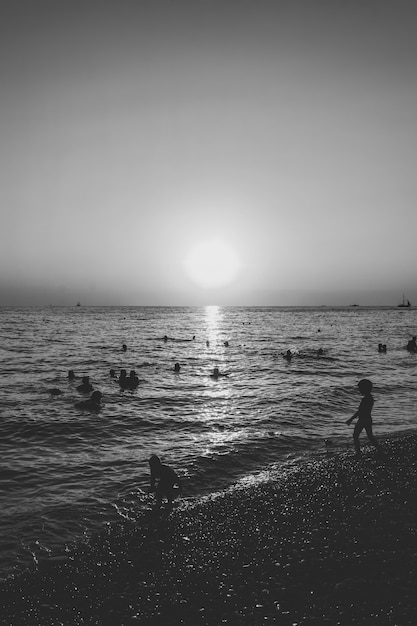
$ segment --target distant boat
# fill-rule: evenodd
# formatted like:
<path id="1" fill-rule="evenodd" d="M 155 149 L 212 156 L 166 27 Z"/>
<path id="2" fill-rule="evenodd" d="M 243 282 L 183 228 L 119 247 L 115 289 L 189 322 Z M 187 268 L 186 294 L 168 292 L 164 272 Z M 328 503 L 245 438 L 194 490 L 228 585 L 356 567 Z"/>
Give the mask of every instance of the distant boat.
<path id="1" fill-rule="evenodd" d="M 79 307 L 81 306 L 80 302 L 78 301 L 76 306 Z"/>
<path id="2" fill-rule="evenodd" d="M 398 307 L 403 308 L 407 308 L 411 307 L 411 304 L 408 298 L 406 302 L 405 298 L 403 293 L 403 298 L 402 303 L 397 305 Z"/>

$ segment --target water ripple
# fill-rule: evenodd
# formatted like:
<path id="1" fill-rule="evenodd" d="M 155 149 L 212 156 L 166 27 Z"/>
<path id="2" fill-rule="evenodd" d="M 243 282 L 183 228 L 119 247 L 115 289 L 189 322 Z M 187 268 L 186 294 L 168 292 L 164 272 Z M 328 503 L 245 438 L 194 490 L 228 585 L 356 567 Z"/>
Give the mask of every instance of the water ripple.
<path id="1" fill-rule="evenodd" d="M 396 309 L 168 308 L 51 308 L 1 309 L 0 374 L 4 382 L 0 395 L 0 572 L 27 565 L 40 551 L 55 549 L 122 516 L 135 516 L 135 509 L 149 505 L 145 491 L 149 480 L 147 458 L 156 451 L 183 476 L 186 494 L 191 496 L 217 489 L 251 472 L 309 454 L 325 454 L 323 439 L 330 438 L 340 449 L 351 445 L 351 432 L 344 422 L 356 409 L 360 399 L 355 385 L 362 376 L 374 380 L 374 418 L 377 435 L 416 426 L 415 385 L 417 358 L 403 349 L 411 335 L 416 335 L 417 318 L 414 309 L 401 316 Z M 74 406 L 83 397 L 76 389 L 82 375 L 89 375 L 94 387 L 104 393 L 101 413 L 93 415 Z M 122 391 L 109 374 L 111 368 L 138 371 L 140 382 L 136 391 Z M 387 354 L 378 354 L 377 347 L 381 341 L 389 346 Z M 210 377 L 214 367 L 227 375 L 216 380 Z M 295 354 L 290 363 L 282 357 L 288 348 Z M 78 379 L 71 383 L 66 374 L 73 369 Z M 175 362 L 182 364 L 180 374 L 172 371 Z M 325 349 L 321 358 L 316 354 L 319 347 Z M 59 396 L 50 392 L 59 388 Z"/>

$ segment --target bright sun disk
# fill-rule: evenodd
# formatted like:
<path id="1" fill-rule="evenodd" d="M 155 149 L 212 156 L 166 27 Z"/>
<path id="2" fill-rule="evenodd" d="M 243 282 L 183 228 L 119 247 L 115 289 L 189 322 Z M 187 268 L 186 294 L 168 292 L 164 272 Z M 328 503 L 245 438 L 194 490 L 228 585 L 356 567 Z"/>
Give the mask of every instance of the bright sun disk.
<path id="1" fill-rule="evenodd" d="M 232 282 L 236 277 L 238 273 L 240 264 L 237 256 L 232 247 L 225 243 L 220 241 L 215 240 L 198 243 L 190 250 L 184 262 L 187 273 L 192 280 L 199 286 L 205 288 L 211 288 L 223 286 Z"/>

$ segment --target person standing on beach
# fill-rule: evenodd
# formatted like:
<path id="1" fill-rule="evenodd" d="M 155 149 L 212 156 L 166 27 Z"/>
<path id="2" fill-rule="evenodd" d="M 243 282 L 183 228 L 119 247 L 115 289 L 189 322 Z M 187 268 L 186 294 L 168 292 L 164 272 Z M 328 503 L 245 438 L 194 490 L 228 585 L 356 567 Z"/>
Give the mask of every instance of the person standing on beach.
<path id="1" fill-rule="evenodd" d="M 162 463 L 157 455 L 152 455 L 149 460 L 150 470 L 151 470 L 150 485 L 150 492 L 155 492 L 156 496 L 156 505 L 159 509 L 162 503 L 162 498 L 167 497 L 169 507 L 171 507 L 174 499 L 178 492 L 182 494 L 182 484 L 176 472 L 170 467 Z M 179 489 L 174 489 L 176 485 Z"/>
<path id="2" fill-rule="evenodd" d="M 353 436 L 356 455 L 359 459 L 361 455 L 359 439 L 359 436 L 363 429 L 365 429 L 369 440 L 375 447 L 379 448 L 379 445 L 373 434 L 372 427 L 372 420 L 371 413 L 374 403 L 374 399 L 371 393 L 373 385 L 371 381 L 367 379 L 361 379 L 358 384 L 358 389 L 363 396 L 358 409 L 353 416 L 346 421 L 346 425 L 350 425 L 355 418 L 359 418 L 355 426 Z"/>

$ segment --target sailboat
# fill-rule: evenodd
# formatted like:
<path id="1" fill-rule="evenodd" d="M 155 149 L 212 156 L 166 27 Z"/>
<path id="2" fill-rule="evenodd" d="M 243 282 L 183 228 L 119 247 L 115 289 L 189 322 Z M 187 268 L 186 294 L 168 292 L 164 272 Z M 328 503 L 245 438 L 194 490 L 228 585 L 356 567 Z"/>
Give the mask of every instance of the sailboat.
<path id="1" fill-rule="evenodd" d="M 407 308 L 411 307 L 411 304 L 408 298 L 406 302 L 405 298 L 403 293 L 403 298 L 402 303 L 397 305 L 398 307 L 403 308 Z"/>

